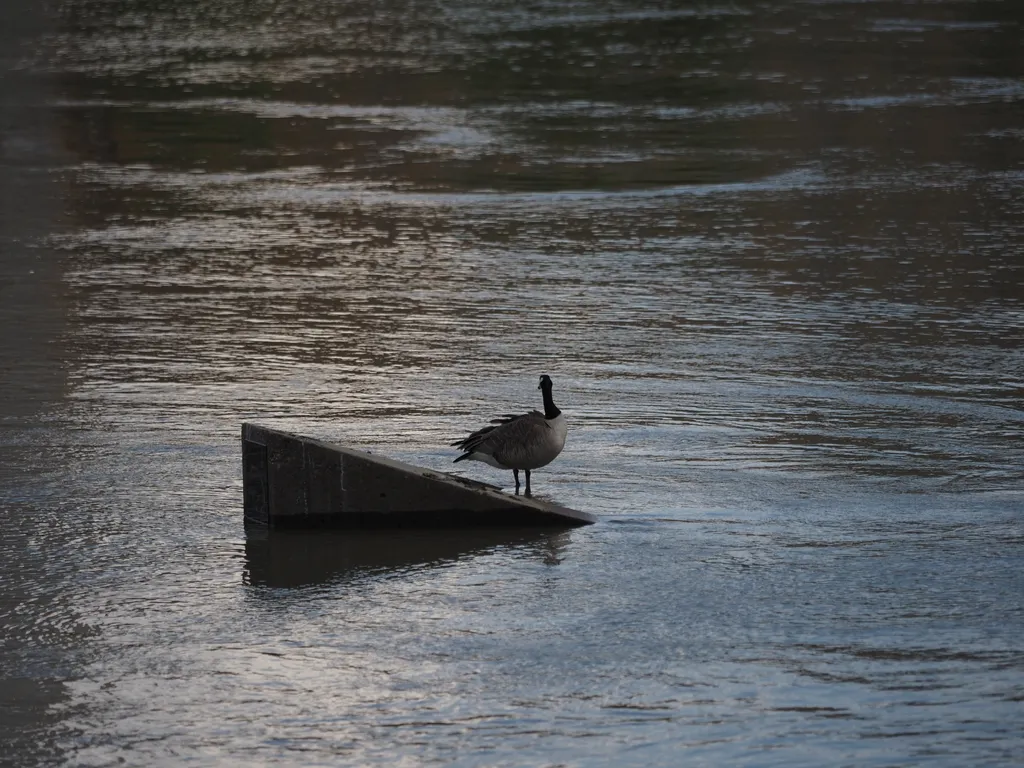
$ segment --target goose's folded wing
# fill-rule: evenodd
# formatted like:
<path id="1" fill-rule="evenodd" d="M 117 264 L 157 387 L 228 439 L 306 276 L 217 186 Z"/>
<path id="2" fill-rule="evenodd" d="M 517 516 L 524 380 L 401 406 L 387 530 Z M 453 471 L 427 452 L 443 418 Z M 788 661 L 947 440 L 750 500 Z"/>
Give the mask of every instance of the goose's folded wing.
<path id="1" fill-rule="evenodd" d="M 528 460 L 548 439 L 551 428 L 540 412 L 530 412 L 494 428 L 479 445 L 477 449 L 489 453 L 504 463 L 511 465 Z"/>
<path id="2" fill-rule="evenodd" d="M 496 425 L 505 424 L 512 421 L 526 417 L 537 416 L 543 416 L 543 414 L 535 409 L 525 414 L 505 414 L 497 417 L 491 420 L 490 423 Z"/>
<path id="3" fill-rule="evenodd" d="M 464 450 L 471 450 L 470 446 L 477 444 L 497 427 L 491 426 L 487 426 L 451 443 L 451 446 L 460 448 Z"/>
<path id="4" fill-rule="evenodd" d="M 482 447 L 485 440 L 489 441 L 497 430 L 503 429 L 507 425 L 518 420 L 526 418 L 538 418 L 543 422 L 543 413 L 534 410 L 524 414 L 505 414 L 495 418 L 490 421 L 491 426 L 484 427 L 463 438 L 450 443 L 451 446 L 460 448 L 465 451 L 471 452 Z"/>

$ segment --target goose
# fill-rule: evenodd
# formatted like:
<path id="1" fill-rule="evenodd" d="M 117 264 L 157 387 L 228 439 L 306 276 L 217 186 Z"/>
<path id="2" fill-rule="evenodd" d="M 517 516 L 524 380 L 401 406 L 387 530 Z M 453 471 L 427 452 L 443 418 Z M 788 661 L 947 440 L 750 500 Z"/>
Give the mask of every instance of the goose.
<path id="1" fill-rule="evenodd" d="M 538 389 L 542 390 L 544 413 L 535 410 L 521 415 L 507 414 L 493 419 L 490 424 L 451 444 L 465 452 L 453 461 L 471 460 L 480 461 L 500 469 L 511 469 L 514 475 L 516 495 L 520 491 L 519 470 L 525 470 L 525 495 L 531 496 L 530 471 L 545 466 L 555 459 L 563 449 L 567 433 L 566 418 L 555 405 L 552 398 L 552 379 L 547 375 L 541 375 Z"/>

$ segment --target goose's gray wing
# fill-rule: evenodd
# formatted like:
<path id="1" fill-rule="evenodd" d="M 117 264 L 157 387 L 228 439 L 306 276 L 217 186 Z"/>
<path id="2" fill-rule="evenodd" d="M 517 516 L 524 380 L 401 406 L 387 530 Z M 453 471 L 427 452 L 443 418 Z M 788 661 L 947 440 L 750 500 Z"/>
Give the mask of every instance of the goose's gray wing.
<path id="1" fill-rule="evenodd" d="M 482 453 L 494 456 L 500 460 L 497 452 L 514 442 L 526 440 L 538 429 L 550 429 L 541 412 L 535 410 L 525 414 L 507 414 L 496 418 L 491 421 L 492 426 L 488 426 L 474 432 L 465 438 L 450 444 L 464 451 L 465 455 L 457 458 L 456 462 L 473 453 Z"/>
<path id="2" fill-rule="evenodd" d="M 500 424 L 494 428 L 476 450 L 489 454 L 506 466 L 518 466 L 529 465 L 536 453 L 545 443 L 551 428 L 541 413 L 535 411 Z"/>

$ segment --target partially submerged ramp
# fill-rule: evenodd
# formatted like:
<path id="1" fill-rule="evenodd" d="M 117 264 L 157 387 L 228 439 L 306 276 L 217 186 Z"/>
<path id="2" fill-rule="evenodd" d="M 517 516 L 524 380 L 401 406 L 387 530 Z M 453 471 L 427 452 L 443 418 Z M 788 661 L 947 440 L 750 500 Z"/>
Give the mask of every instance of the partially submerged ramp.
<path id="1" fill-rule="evenodd" d="M 512 526 L 579 526 L 597 522 L 593 515 L 535 499 L 505 494 L 495 487 L 294 434 L 252 424 L 242 424 L 242 444 L 244 509 L 246 520 L 274 527 L 333 527 L 348 528 Z"/>

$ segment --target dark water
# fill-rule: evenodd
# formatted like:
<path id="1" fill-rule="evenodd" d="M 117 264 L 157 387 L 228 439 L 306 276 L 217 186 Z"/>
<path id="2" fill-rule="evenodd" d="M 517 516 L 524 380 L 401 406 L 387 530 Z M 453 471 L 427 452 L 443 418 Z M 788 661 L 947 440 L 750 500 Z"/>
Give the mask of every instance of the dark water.
<path id="1" fill-rule="evenodd" d="M 467 2 L 69 2 L 8 4 L 0 15 L 0 760 L 5 765 L 835 765 L 1020 765 L 1024 735 L 1024 10 L 1009 2 Z M 241 525 L 239 423 L 249 419 L 451 470 L 449 440 L 494 414 L 538 405 L 537 375 L 551 373 L 571 430 L 563 456 L 533 479 L 541 496 L 601 515 L 598 526 L 560 533 L 247 536 Z M 508 486 L 509 474 L 461 463 L 458 472 Z"/>

